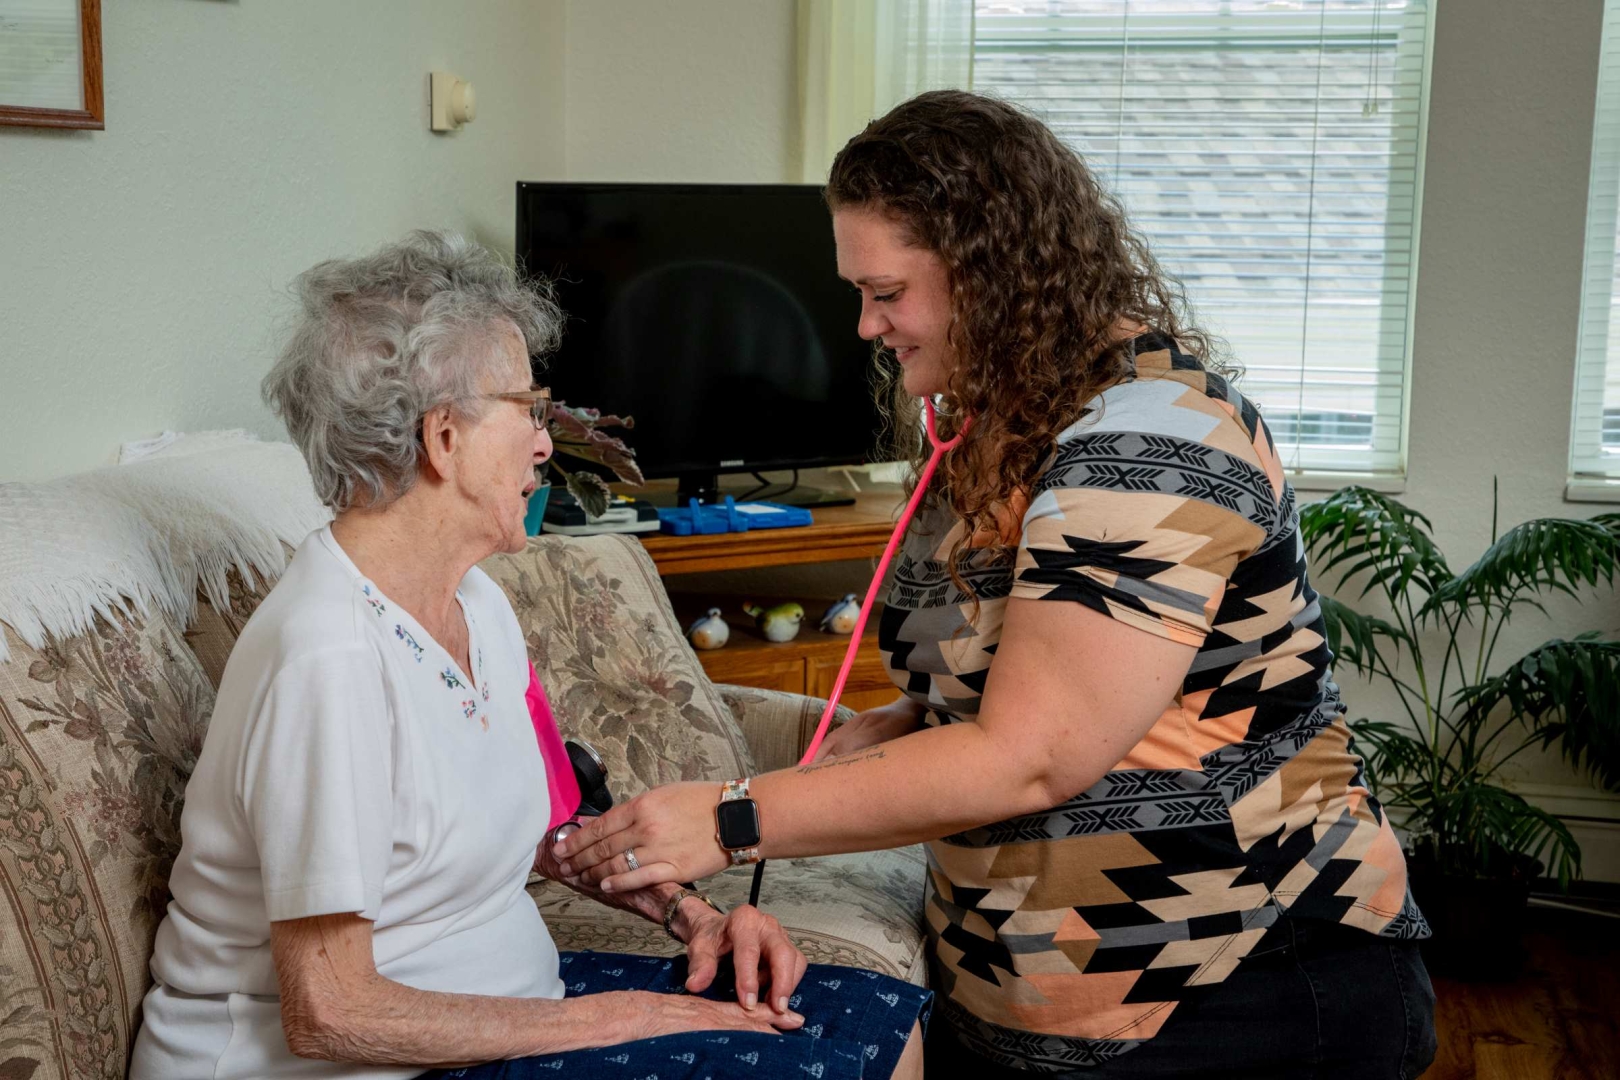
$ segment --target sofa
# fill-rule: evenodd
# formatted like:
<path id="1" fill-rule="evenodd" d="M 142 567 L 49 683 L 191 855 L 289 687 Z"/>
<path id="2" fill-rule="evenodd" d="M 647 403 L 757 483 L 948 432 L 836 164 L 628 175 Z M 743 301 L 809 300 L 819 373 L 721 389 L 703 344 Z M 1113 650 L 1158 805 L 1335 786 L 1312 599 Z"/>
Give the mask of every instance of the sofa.
<path id="1" fill-rule="evenodd" d="M 202 747 L 221 673 L 237 635 L 273 582 L 231 571 L 228 603 L 199 603 L 186 625 L 164 612 L 108 604 L 87 631 L 30 644 L 1 622 L 9 659 L 0 663 L 0 1080 L 111 1080 L 124 1076 L 150 978 L 148 964 L 154 934 L 168 902 L 167 878 L 176 854 L 186 781 Z M 709 682 L 685 640 L 651 561 L 631 537 L 534 538 L 521 554 L 494 556 L 481 565 L 508 592 L 564 735 L 585 738 L 602 752 L 617 799 L 672 780 L 721 780 L 793 765 L 823 701 Z M 761 905 L 780 920 L 811 961 L 862 966 L 922 984 L 924 858 L 918 847 L 850 856 L 775 862 L 766 875 Z M 536 878 L 528 888 L 559 947 L 668 955 L 678 950 L 659 927 Z M 719 875 L 704 884 L 726 906 L 745 901 L 752 871 L 743 868 Z"/>

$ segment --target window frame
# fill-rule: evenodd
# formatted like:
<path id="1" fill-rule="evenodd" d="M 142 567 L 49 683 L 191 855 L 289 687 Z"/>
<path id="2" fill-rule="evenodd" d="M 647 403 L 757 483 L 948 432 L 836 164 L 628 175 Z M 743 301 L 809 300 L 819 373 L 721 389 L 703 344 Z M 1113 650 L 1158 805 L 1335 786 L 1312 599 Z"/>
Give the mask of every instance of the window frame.
<path id="1" fill-rule="evenodd" d="M 1620 319 L 1620 202 L 1620 0 L 1605 0 L 1598 77 L 1595 89 L 1587 203 L 1583 234 L 1581 300 L 1570 409 L 1570 428 L 1565 499 L 1574 502 L 1620 502 L 1620 448 L 1604 463 L 1604 387 L 1610 379 L 1620 377 L 1620 344 L 1614 341 L 1616 319 Z M 1596 406 L 1582 398 L 1596 390 Z"/>

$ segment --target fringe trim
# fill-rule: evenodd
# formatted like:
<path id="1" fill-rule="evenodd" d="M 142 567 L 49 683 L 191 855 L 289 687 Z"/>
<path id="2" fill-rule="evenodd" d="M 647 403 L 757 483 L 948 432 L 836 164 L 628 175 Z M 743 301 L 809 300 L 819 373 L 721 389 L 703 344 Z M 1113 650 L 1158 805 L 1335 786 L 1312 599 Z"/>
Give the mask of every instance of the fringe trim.
<path id="1" fill-rule="evenodd" d="M 55 481 L 36 484 L 0 484 L 0 617 L 29 647 L 42 648 L 48 636 L 68 636 L 89 630 L 96 619 L 129 612 L 149 618 L 155 608 L 183 630 L 194 617 L 199 591 L 217 611 L 229 609 L 228 571 L 234 567 L 251 586 L 278 577 L 287 566 L 283 544 L 295 546 L 331 517 L 316 500 L 301 456 L 288 444 L 214 439 L 183 440 L 148 458 Z M 0 663 L 10 659 L 5 635 L 0 632 Z"/>

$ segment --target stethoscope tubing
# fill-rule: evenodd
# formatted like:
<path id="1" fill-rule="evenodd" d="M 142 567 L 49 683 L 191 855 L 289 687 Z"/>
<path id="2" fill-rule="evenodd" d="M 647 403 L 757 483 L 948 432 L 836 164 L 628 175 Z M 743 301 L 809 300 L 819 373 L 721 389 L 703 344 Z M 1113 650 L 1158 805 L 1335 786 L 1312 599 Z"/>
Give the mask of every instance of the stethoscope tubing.
<path id="1" fill-rule="evenodd" d="M 800 762 L 801 767 L 812 762 L 828 731 L 854 663 L 870 613 L 894 555 L 924 497 L 930 481 L 944 455 L 959 445 L 972 422 L 971 416 L 965 418 L 957 434 L 951 439 L 942 441 L 937 434 L 935 406 L 931 398 L 924 398 L 927 437 L 933 449 L 918 479 L 916 486 L 889 539 L 864 598 L 844 659 L 816 731 Z M 765 863 L 761 861 L 755 865 L 749 903 L 757 907 Z"/>
<path id="2" fill-rule="evenodd" d="M 941 441 L 937 433 L 935 407 L 932 399 L 925 398 L 926 433 L 933 450 L 919 478 L 916 486 L 890 537 L 864 599 L 841 667 L 814 736 L 800 762 L 801 767 L 812 762 L 829 728 L 857 655 L 867 621 L 893 556 L 926 492 L 929 483 L 943 456 L 960 444 L 972 421 L 971 417 L 965 419 L 958 433 L 951 440 Z"/>

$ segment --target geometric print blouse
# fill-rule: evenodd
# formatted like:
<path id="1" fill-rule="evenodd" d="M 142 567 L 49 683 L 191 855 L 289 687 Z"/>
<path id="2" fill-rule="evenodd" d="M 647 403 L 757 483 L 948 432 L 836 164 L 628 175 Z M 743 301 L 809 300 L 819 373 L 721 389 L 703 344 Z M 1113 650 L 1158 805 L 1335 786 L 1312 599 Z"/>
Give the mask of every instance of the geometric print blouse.
<path id="1" fill-rule="evenodd" d="M 879 649 L 900 690 L 928 709 L 927 724 L 974 722 L 1009 597 L 1081 603 L 1130 627 L 1198 648 L 1180 691 L 1144 738 L 1092 788 L 1059 806 L 931 842 L 927 915 L 935 989 L 955 1031 L 984 1057 L 1040 1073 L 1106 1061 L 1151 1039 L 1184 999 L 1219 985 L 1283 915 L 1335 922 L 1392 938 L 1426 937 L 1429 930 L 1409 897 L 1403 854 L 1380 805 L 1369 792 L 1334 682 L 1318 598 L 1309 583 L 1294 498 L 1261 415 L 1228 382 L 1151 330 L 1136 339 L 1133 374 L 1105 391 L 1086 417 L 1062 433 L 1032 493 L 1017 546 L 965 548 L 958 565 L 979 603 L 952 584 L 945 562 L 962 525 L 943 507 L 920 514 L 906 536 L 880 622 Z"/>

